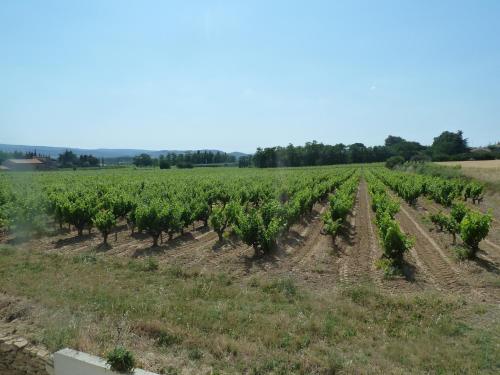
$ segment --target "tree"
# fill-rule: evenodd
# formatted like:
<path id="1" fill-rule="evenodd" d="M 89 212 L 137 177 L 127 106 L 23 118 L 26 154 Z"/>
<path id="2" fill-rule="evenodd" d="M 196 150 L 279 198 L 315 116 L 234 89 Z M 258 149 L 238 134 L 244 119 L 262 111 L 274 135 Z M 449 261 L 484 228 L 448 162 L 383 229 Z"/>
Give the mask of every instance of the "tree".
<path id="1" fill-rule="evenodd" d="M 62 167 L 73 167 L 78 165 L 79 164 L 79 160 L 76 154 L 69 150 L 66 150 L 63 154 L 59 154 L 58 160 Z"/>
<path id="2" fill-rule="evenodd" d="M 160 155 L 159 160 L 159 168 L 162 169 L 170 169 L 171 167 L 171 166 L 168 160 L 164 155 Z"/>
<path id="3" fill-rule="evenodd" d="M 406 140 L 398 136 L 394 136 L 390 135 L 385 139 L 385 143 L 384 143 L 386 147 L 391 147 L 398 144 L 405 142 L 406 142 Z"/>
<path id="4" fill-rule="evenodd" d="M 139 155 L 138 155 L 133 158 L 133 164 L 138 167 L 148 167 L 153 165 L 153 161 L 150 155 L 146 154 L 147 153 L 143 153 Z"/>
<path id="5" fill-rule="evenodd" d="M 99 159 L 98 159 L 92 155 L 80 155 L 78 165 L 81 167 L 97 167 L 99 164 Z"/>
<path id="6" fill-rule="evenodd" d="M 455 133 L 447 131 L 442 132 L 438 137 L 435 137 L 433 143 L 431 147 L 434 156 L 447 155 L 445 156 L 455 155 L 463 153 L 467 153 L 469 151 L 467 139 L 463 139 L 463 132 L 459 130 Z"/>
<path id="7" fill-rule="evenodd" d="M 360 143 L 355 143 L 349 146 L 349 150 L 351 158 L 351 162 L 354 163 L 362 163 L 367 161 L 367 149 L 364 144 Z"/>
<path id="8" fill-rule="evenodd" d="M 251 162 L 252 160 L 251 156 L 241 156 L 238 160 L 238 164 L 239 168 L 246 168 L 251 166 Z"/>

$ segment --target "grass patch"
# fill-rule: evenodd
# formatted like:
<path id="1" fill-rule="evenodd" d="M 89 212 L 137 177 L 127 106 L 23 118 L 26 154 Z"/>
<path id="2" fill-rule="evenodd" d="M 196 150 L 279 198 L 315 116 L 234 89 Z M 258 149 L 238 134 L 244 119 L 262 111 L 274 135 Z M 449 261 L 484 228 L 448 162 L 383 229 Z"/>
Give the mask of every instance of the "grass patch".
<path id="1" fill-rule="evenodd" d="M 500 333 L 498 308 L 485 304 L 468 304 L 458 297 L 427 293 L 393 296 L 382 293 L 370 284 L 337 288 L 328 284 L 319 292 L 289 277 L 272 279 L 262 276 L 258 278 L 236 279 L 225 273 L 209 273 L 172 266 L 151 270 L 144 266 L 148 260 L 132 260 L 140 266 L 131 266 L 127 259 L 100 257 L 95 262 L 64 255 L 51 256 L 36 252 L 0 250 L 0 284 L 3 292 L 13 296 L 22 296 L 35 301 L 39 306 L 36 324 L 41 327 L 39 340 L 53 350 L 67 346 L 101 355 L 120 345 L 134 352 L 139 366 L 158 372 L 167 371 L 182 373 L 186 368 L 195 373 L 201 368 L 211 368 L 213 373 L 298 374 L 347 372 L 352 373 L 496 373 L 500 359 L 498 349 Z M 154 354 L 154 362 L 147 362 L 147 353 Z"/>

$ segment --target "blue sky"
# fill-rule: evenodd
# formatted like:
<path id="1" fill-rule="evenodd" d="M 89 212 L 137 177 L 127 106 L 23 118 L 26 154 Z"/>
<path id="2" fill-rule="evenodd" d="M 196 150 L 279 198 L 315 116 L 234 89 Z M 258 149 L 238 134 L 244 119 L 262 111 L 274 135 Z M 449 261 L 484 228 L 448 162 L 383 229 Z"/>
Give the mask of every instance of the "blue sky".
<path id="1" fill-rule="evenodd" d="M 429 1 L 113 1 L 107 0 L 63 1 L 1 0 L 0 7 L 0 143 L 51 145 L 55 146 L 166 149 L 216 148 L 228 151 L 252 152 L 259 146 L 302 144 L 313 139 L 326 143 L 348 143 L 382 144 L 388 133 L 427 144 L 442 131 L 462 129 L 473 146 L 500 141 L 500 1 Z"/>

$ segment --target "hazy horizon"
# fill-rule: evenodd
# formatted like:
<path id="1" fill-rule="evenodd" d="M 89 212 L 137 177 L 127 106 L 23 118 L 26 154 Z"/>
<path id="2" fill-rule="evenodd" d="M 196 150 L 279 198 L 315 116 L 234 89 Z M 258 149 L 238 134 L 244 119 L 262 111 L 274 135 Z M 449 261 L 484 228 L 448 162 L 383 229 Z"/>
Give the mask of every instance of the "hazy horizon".
<path id="1" fill-rule="evenodd" d="M 306 4 L 256 1 L 248 4 L 226 1 L 158 2 L 94 1 L 79 3 L 56 1 L 5 1 L 0 4 L 0 117 L 0 143 L 59 147 L 162 150 L 215 149 L 253 153 L 257 147 L 293 144 L 300 145 L 313 140 L 328 144 L 361 142 L 368 146 L 381 145 L 389 134 L 427 145 L 444 130 L 463 131 L 471 146 L 481 146 L 500 141 L 500 22 L 500 3 L 493 1 L 455 1 L 402 3 L 397 1 L 313 2 Z"/>

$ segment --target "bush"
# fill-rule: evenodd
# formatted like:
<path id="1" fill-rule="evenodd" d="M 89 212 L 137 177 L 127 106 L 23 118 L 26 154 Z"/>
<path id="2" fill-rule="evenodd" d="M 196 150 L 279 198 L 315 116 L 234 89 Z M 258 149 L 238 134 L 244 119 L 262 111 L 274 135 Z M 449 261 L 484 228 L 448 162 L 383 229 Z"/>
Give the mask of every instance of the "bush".
<path id="1" fill-rule="evenodd" d="M 475 257 L 478 248 L 479 242 L 485 238 L 488 234 L 491 224 L 492 220 L 492 216 L 489 214 L 483 214 L 473 211 L 469 211 L 471 212 L 467 213 L 460 224 L 460 234 L 462 239 L 467 246 L 472 250 L 471 257 Z"/>
<path id="2" fill-rule="evenodd" d="M 393 156 L 387 159 L 385 164 L 386 168 L 391 169 L 393 169 L 395 166 L 404 164 L 405 160 L 402 156 Z"/>
<path id="3" fill-rule="evenodd" d="M 122 373 L 132 373 L 135 367 L 135 358 L 131 352 L 122 347 L 117 347 L 110 351 L 107 355 L 107 364 L 110 365 L 111 370 L 116 371 Z"/>
<path id="4" fill-rule="evenodd" d="M 97 213 L 93 219 L 93 223 L 101 233 L 103 237 L 103 243 L 107 245 L 107 239 L 109 234 L 111 230 L 116 224 L 116 219 L 111 211 L 106 210 L 102 210 Z"/>

